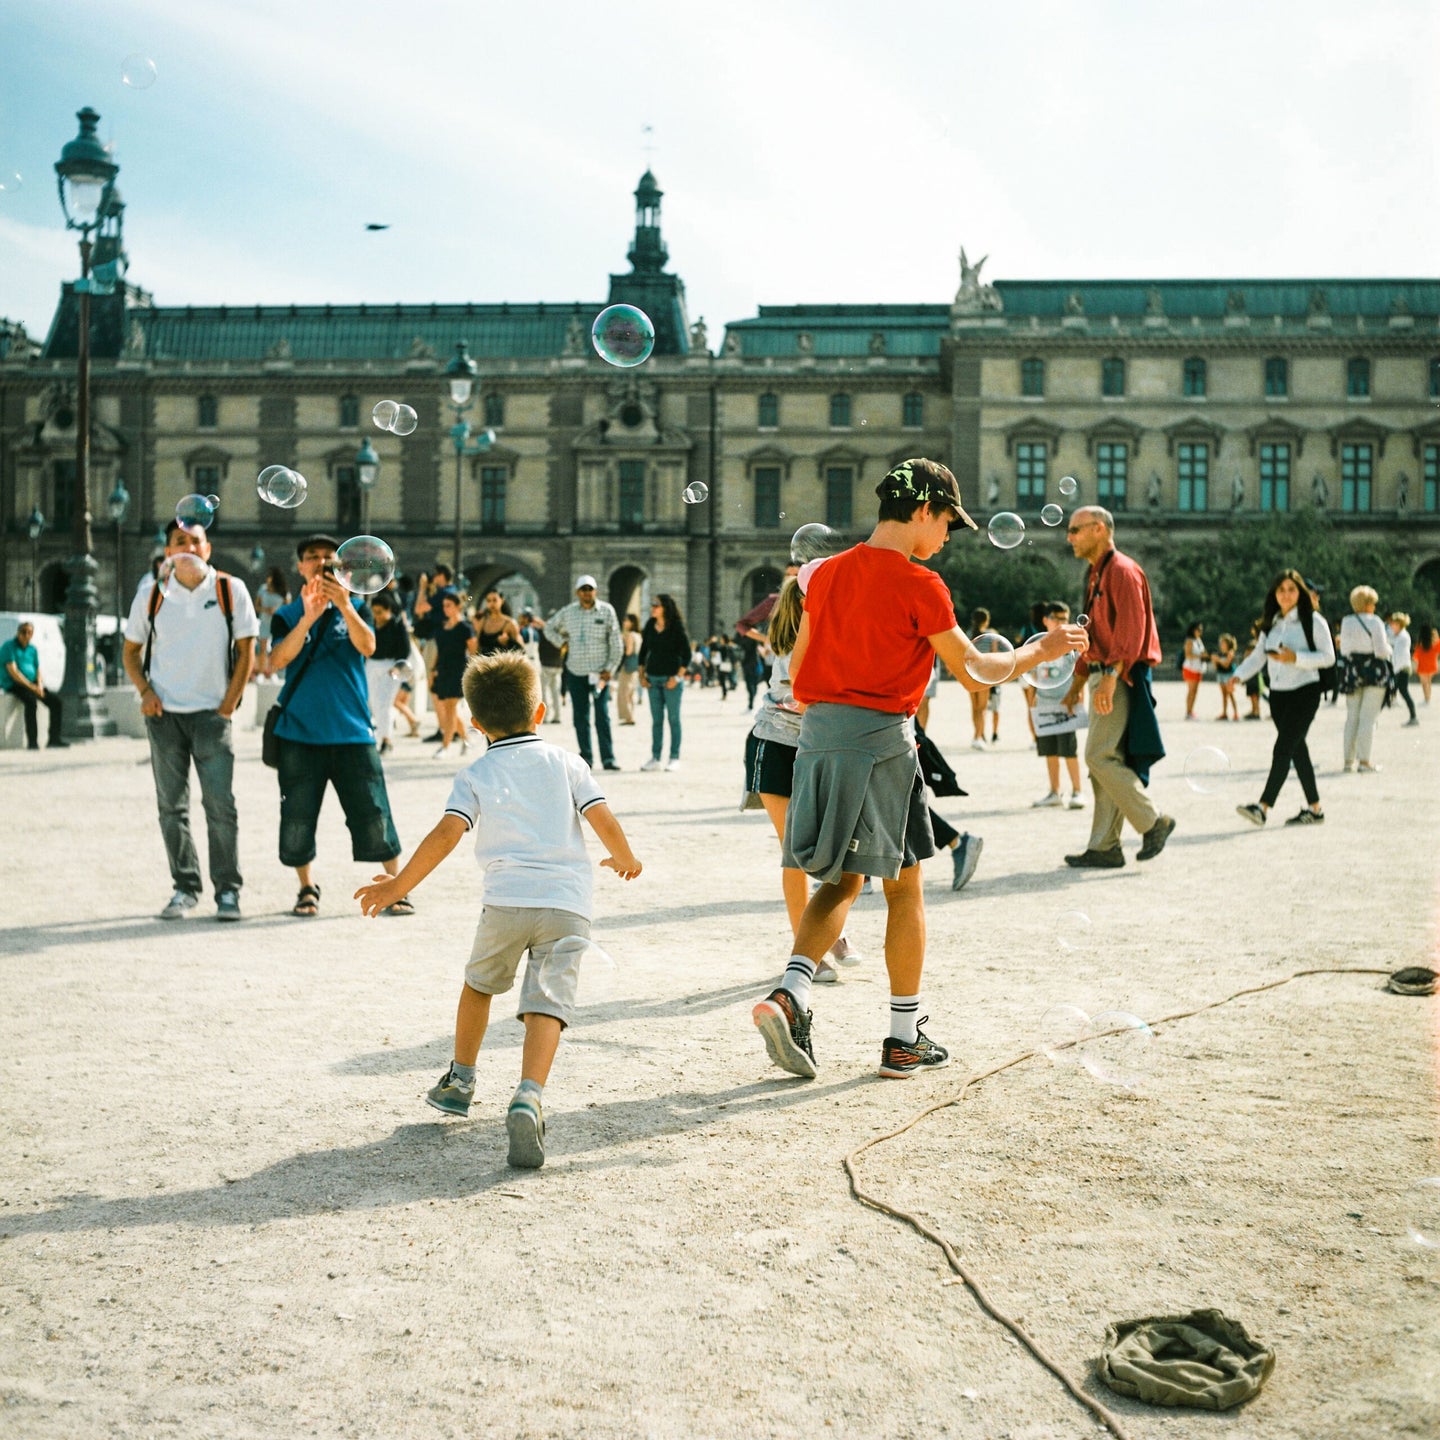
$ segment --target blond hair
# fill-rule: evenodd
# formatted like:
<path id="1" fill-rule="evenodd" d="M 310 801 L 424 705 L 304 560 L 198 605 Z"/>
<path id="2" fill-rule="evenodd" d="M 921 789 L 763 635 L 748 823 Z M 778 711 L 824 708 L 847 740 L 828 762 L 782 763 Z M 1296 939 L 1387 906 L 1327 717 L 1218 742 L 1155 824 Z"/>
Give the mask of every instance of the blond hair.
<path id="1" fill-rule="evenodd" d="M 540 702 L 540 685 L 534 666 L 521 654 L 497 653 L 470 658 L 462 680 L 463 695 L 474 720 L 488 736 L 497 737 L 523 733 L 530 730 L 535 712 Z"/>
<path id="2" fill-rule="evenodd" d="M 1363 604 L 1375 605 L 1378 601 L 1378 593 L 1374 588 L 1362 584 L 1353 588 L 1348 596 L 1352 609 L 1357 609 Z"/>
<path id="3" fill-rule="evenodd" d="M 1390 614 L 1387 623 L 1396 624 L 1402 629 L 1408 627 L 1411 619 L 1410 615 L 1402 611 L 1397 611 Z"/>
<path id="4" fill-rule="evenodd" d="M 767 632 L 767 641 L 774 654 L 781 656 L 789 654 L 795 645 L 804 609 L 804 597 L 799 588 L 797 578 L 792 576 L 784 580 L 769 618 Z"/>

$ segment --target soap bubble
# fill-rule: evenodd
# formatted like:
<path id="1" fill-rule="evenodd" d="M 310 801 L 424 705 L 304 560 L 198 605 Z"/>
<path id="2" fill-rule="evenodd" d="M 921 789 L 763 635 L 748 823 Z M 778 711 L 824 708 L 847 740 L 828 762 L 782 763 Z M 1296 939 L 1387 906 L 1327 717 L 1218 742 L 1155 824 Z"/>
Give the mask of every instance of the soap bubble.
<path id="1" fill-rule="evenodd" d="M 402 436 L 408 435 L 414 432 L 418 424 L 418 416 L 415 409 L 407 405 L 402 404 L 397 407 L 397 412 L 389 427 L 392 433 Z"/>
<path id="2" fill-rule="evenodd" d="M 154 60 L 139 53 L 127 56 L 121 63 L 121 82 L 128 88 L 142 90 L 150 88 L 159 76 Z"/>
<path id="3" fill-rule="evenodd" d="M 395 569 L 395 558 L 392 550 L 384 541 L 375 537 L 362 535 L 347 540 L 339 546 L 333 561 L 336 578 L 346 590 L 359 595 L 372 595 L 385 588 L 393 578 Z"/>
<path id="4" fill-rule="evenodd" d="M 1072 911 L 1061 914 L 1056 925 L 1057 942 L 1062 949 L 1075 953 L 1088 949 L 1093 931 L 1093 924 L 1090 917 L 1082 911 Z"/>
<path id="5" fill-rule="evenodd" d="M 709 498 L 709 488 L 707 484 L 698 481 L 687 485 L 682 493 L 683 502 L 688 505 L 701 504 Z"/>
<path id="6" fill-rule="evenodd" d="M 623 368 L 639 365 L 649 358 L 655 346 L 655 327 L 646 313 L 635 306 L 620 304 L 609 306 L 600 312 L 592 325 L 591 338 L 597 354 L 608 363 Z"/>
<path id="7" fill-rule="evenodd" d="M 1095 1016 L 1079 1048 L 1081 1064 L 1098 1080 L 1132 1091 L 1142 1082 L 1147 1065 L 1153 1033 L 1143 1020 L 1128 1012 L 1113 1010 Z"/>
<path id="8" fill-rule="evenodd" d="M 1074 476 L 1066 475 L 1059 480 L 1057 488 L 1062 496 L 1072 497 L 1077 493 L 1078 484 Z"/>
<path id="9" fill-rule="evenodd" d="M 1230 758 L 1219 748 L 1211 746 L 1202 746 L 1191 751 L 1184 761 L 1183 772 L 1186 783 L 1195 792 L 1201 794 L 1217 793 L 1230 779 L 1232 774 Z"/>
<path id="10" fill-rule="evenodd" d="M 1081 613 L 1074 618 L 1076 624 L 1084 628 L 1088 628 L 1090 624 L 1090 617 L 1086 613 Z"/>
<path id="11" fill-rule="evenodd" d="M 386 399 L 379 402 L 372 408 L 372 420 L 378 428 L 389 431 L 400 409 L 398 402 Z"/>
<path id="12" fill-rule="evenodd" d="M 970 655 L 966 662 L 967 673 L 974 679 L 986 685 L 1000 685 L 1010 678 L 1014 671 L 1015 659 L 1013 645 L 1004 635 L 994 631 L 986 631 L 974 637 L 972 643 L 977 653 Z"/>
<path id="13" fill-rule="evenodd" d="M 1002 511 L 992 517 L 987 527 L 990 540 L 998 548 L 1009 550 L 1017 546 L 1025 539 L 1025 528 L 1023 520 L 1015 513 Z"/>
<path id="14" fill-rule="evenodd" d="M 217 497 L 194 494 L 190 494 L 183 497 L 177 504 L 175 513 L 177 521 L 187 526 L 198 526 L 207 530 L 214 521 L 219 502 Z"/>
<path id="15" fill-rule="evenodd" d="M 209 569 L 207 562 L 201 557 L 189 552 L 180 552 L 164 560 L 156 577 L 156 583 L 164 597 L 169 598 L 181 589 L 188 591 L 202 583 Z"/>
<path id="16" fill-rule="evenodd" d="M 792 563 L 803 565 L 813 560 L 834 556 L 845 548 L 843 537 L 836 531 L 821 523 L 810 523 L 800 527 L 793 535 L 790 544 L 790 555 Z"/>
<path id="17" fill-rule="evenodd" d="M 1050 1007 L 1042 1017 L 1036 1038 L 1035 1048 L 1055 1065 L 1072 1065 L 1076 1062 L 1078 1045 L 1089 1032 L 1092 1023 L 1091 1018 L 1084 1010 L 1070 1004 L 1058 1004 Z"/>
<path id="18" fill-rule="evenodd" d="M 576 1005 L 593 1004 L 605 1000 L 613 992 L 616 976 L 616 966 L 611 956 L 587 937 L 572 934 L 556 941 L 548 957 L 539 968 L 538 983 L 540 990 L 552 1004 L 563 1005 L 568 995 L 573 995 Z"/>
<path id="19" fill-rule="evenodd" d="M 279 508 L 292 509 L 303 503 L 308 493 L 308 483 L 302 474 L 285 466 L 273 465 L 262 470 L 257 478 L 257 493 L 263 501 Z"/>
<path id="20" fill-rule="evenodd" d="M 1043 506 L 1040 512 L 1040 518 L 1045 525 L 1052 527 L 1059 525 L 1064 519 L 1063 509 L 1057 504 L 1050 503 Z"/>
<path id="21" fill-rule="evenodd" d="M 1022 683 L 1034 688 L 1039 696 L 1047 699 L 1062 698 L 1068 692 L 1078 658 L 1078 652 L 1070 651 L 1053 660 L 1043 661 L 1021 677 Z"/>
<path id="22" fill-rule="evenodd" d="M 23 188 L 23 177 L 21 173 L 0 165 L 0 195 L 11 194 L 17 192 Z"/>
<path id="23" fill-rule="evenodd" d="M 1440 1250 L 1440 1176 L 1422 1178 L 1411 1187 L 1407 1200 L 1406 1228 L 1410 1239 L 1416 1244 L 1428 1250 Z"/>

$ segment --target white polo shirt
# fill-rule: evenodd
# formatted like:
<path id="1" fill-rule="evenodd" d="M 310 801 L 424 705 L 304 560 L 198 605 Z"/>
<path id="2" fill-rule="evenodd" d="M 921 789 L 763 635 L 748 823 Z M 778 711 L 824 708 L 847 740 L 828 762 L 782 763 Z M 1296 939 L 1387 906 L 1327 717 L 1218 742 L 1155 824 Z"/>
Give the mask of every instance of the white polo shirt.
<path id="1" fill-rule="evenodd" d="M 227 627 L 217 590 L 216 572 L 208 566 L 206 577 L 192 592 L 174 579 L 167 586 L 154 623 L 155 632 L 149 681 L 166 712 L 181 714 L 218 709 L 230 684 Z M 233 637 L 236 641 L 258 636 L 258 619 L 247 587 L 234 576 L 230 576 Z M 141 584 L 133 601 L 124 638 L 143 650 L 150 635 L 149 606 L 154 582 Z"/>
<path id="2" fill-rule="evenodd" d="M 485 875 L 485 900 L 491 904 L 524 908 L 557 908 L 591 919 L 593 874 L 580 826 L 579 815 L 604 799 L 587 765 L 577 756 L 528 733 L 495 741 L 482 756 L 457 774 L 445 812 L 459 816 L 476 834 L 475 856 Z"/>

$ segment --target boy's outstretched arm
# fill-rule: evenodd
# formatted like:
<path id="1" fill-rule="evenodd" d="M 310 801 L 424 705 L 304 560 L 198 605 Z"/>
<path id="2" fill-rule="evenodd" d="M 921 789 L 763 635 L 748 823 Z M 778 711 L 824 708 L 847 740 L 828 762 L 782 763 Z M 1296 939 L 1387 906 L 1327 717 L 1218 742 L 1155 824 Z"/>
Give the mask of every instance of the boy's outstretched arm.
<path id="1" fill-rule="evenodd" d="M 450 854 L 465 834 L 468 828 L 464 820 L 457 815 L 446 813 L 424 839 L 399 874 L 393 877 L 383 874 L 375 877 L 371 884 L 360 886 L 353 898 L 359 900 L 363 914 L 372 917 L 406 896 L 438 865 Z"/>
<path id="2" fill-rule="evenodd" d="M 641 873 L 643 867 L 631 850 L 620 824 L 608 806 L 602 802 L 587 807 L 583 814 L 609 853 L 600 863 L 602 867 L 612 868 L 622 879 L 633 879 Z"/>
<path id="3" fill-rule="evenodd" d="M 1032 638 L 1015 651 L 1013 668 L 1005 678 L 1012 678 L 1028 672 L 1044 661 L 1055 659 L 1071 650 L 1084 650 L 1088 645 L 1088 633 L 1083 627 L 1067 624 Z M 981 654 L 958 627 L 927 637 L 934 650 L 951 674 L 970 692 L 991 688 L 995 682 L 978 680 L 967 670 L 967 659 Z"/>

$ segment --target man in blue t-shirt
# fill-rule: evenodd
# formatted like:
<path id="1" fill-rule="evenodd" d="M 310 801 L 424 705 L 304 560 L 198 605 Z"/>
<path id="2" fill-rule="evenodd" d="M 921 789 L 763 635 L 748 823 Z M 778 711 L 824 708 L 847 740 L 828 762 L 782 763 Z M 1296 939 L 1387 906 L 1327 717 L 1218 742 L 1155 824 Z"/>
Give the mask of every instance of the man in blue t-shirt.
<path id="1" fill-rule="evenodd" d="M 278 702 L 282 711 L 274 730 L 279 743 L 281 803 L 279 850 L 282 864 L 295 868 L 301 886 L 292 913 L 305 918 L 319 914 L 320 890 L 313 878 L 316 824 L 327 784 L 333 785 L 351 834 L 353 860 L 380 863 L 388 874 L 397 874 L 401 847 L 391 814 L 371 716 L 364 663 L 377 644 L 370 613 L 335 577 L 336 539 L 314 534 L 297 545 L 298 567 L 303 583 L 299 597 L 280 608 L 272 618 L 270 660 L 274 672 L 285 671 L 285 684 Z M 385 913 L 411 915 L 414 906 L 406 899 L 394 903 Z"/>
<path id="2" fill-rule="evenodd" d="M 22 704 L 28 749 L 38 749 L 37 707 L 43 703 L 49 712 L 48 745 L 53 748 L 64 748 L 68 743 L 61 738 L 61 698 L 47 689 L 41 680 L 38 648 L 33 644 L 34 628 L 33 623 L 21 620 L 14 638 L 0 645 L 0 691 L 13 694 Z"/>

